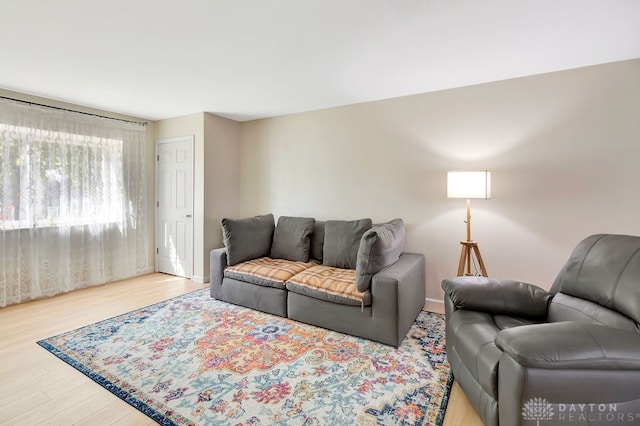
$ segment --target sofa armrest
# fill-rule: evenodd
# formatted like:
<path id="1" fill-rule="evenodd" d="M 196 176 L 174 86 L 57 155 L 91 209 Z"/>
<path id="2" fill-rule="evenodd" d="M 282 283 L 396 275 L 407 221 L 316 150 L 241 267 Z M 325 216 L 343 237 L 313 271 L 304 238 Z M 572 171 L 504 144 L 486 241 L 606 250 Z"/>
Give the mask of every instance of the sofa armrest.
<path id="1" fill-rule="evenodd" d="M 442 287 L 453 303 L 456 309 L 462 309 L 480 311 L 495 314 L 515 315 L 520 317 L 541 318 L 546 317 L 548 304 L 553 295 L 546 291 L 531 284 L 510 280 L 473 276 L 475 277 L 459 277 L 442 280 Z"/>
<path id="2" fill-rule="evenodd" d="M 633 332 L 594 324 L 574 322 L 557 322 L 516 327 L 500 331 L 496 336 L 495 341 L 496 345 L 523 367 L 528 367 L 548 369 L 588 369 L 611 370 L 640 370 L 640 334 Z"/>
<path id="3" fill-rule="evenodd" d="M 398 291 L 409 290 L 416 291 L 422 294 L 421 300 L 419 300 L 421 308 L 424 304 L 425 280 L 425 260 L 424 255 L 415 253 L 409 253 L 403 252 L 396 262 L 375 274 L 372 278 L 372 286 L 375 281 L 379 290 L 381 285 L 393 285 L 397 287 Z"/>
<path id="4" fill-rule="evenodd" d="M 402 253 L 397 261 L 393 264 L 373 275 L 371 287 L 372 303 L 372 315 L 387 326 L 393 326 L 397 330 L 398 340 L 393 346 L 398 346 L 422 309 L 425 301 L 425 260 L 424 255 L 415 253 Z"/>
<path id="5" fill-rule="evenodd" d="M 223 272 L 227 265 L 227 253 L 225 248 L 219 248 L 210 251 L 210 281 L 211 285 L 221 285 L 223 278 Z"/>

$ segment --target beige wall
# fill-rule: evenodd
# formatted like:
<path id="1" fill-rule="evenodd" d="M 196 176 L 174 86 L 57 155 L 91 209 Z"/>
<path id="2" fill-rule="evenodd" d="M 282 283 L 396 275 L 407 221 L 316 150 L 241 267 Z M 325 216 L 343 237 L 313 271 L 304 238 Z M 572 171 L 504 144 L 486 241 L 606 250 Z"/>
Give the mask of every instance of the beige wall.
<path id="1" fill-rule="evenodd" d="M 205 184 L 204 205 L 205 236 L 204 243 L 204 257 L 205 277 L 208 282 L 209 268 L 209 253 L 212 249 L 222 247 L 223 243 L 220 222 L 223 217 L 237 217 L 239 213 L 240 189 L 240 123 L 205 112 L 204 117 L 205 150 L 204 155 L 204 180 Z"/>
<path id="2" fill-rule="evenodd" d="M 427 298 L 442 299 L 440 280 L 456 273 L 461 239 L 465 239 L 465 200 L 446 199 L 446 171 L 460 169 L 489 169 L 493 174 L 493 199 L 472 201 L 472 237 L 478 241 L 490 276 L 519 279 L 548 288 L 573 247 L 582 238 L 594 232 L 640 234 L 638 184 L 640 176 L 640 59 L 450 90 L 248 122 L 242 124 L 241 187 L 241 214 L 310 215 L 320 219 L 354 219 L 369 216 L 376 222 L 402 216 L 408 225 L 406 250 L 424 253 L 427 259 Z"/>
<path id="3" fill-rule="evenodd" d="M 193 279 L 202 283 L 204 279 L 204 236 L 205 232 L 204 227 L 204 162 L 200 160 L 204 158 L 204 113 L 197 113 L 189 115 L 163 120 L 156 122 L 156 140 L 167 139 L 177 137 L 190 136 L 194 136 L 194 200 L 193 198 L 194 209 L 192 214 L 194 234 L 193 237 Z"/>
<path id="4" fill-rule="evenodd" d="M 427 298 L 441 299 L 440 281 L 456 272 L 460 239 L 465 238 L 464 200 L 446 199 L 446 170 L 487 168 L 493 172 L 493 199 L 472 201 L 473 238 L 478 241 L 490 275 L 519 279 L 548 287 L 576 242 L 588 234 L 600 232 L 640 234 L 637 216 L 640 206 L 636 186 L 640 179 L 640 59 L 426 94 L 241 123 L 202 113 L 151 123 L 148 133 L 148 206 L 155 200 L 154 155 L 156 139 L 195 135 L 194 280 L 208 280 L 209 249 L 223 245 L 218 221 L 224 216 L 242 216 L 270 212 L 276 215 L 310 215 L 320 219 L 372 217 L 376 222 L 403 216 L 408 226 L 406 250 L 424 253 L 427 258 Z M 136 118 L 16 93 L 0 89 L 1 95 L 121 118 Z M 148 222 L 149 242 L 155 238 L 153 211 Z M 155 246 L 150 243 L 149 260 L 153 264 Z"/>
<path id="5" fill-rule="evenodd" d="M 163 120 L 156 122 L 156 140 L 194 135 L 194 209 L 193 213 L 194 229 L 194 239 L 193 280 L 205 283 L 209 278 L 209 253 L 211 249 L 223 246 L 220 228 L 220 219 L 225 216 L 236 216 L 238 212 L 239 198 L 239 139 L 240 123 L 206 113 L 199 113 L 191 115 Z"/>

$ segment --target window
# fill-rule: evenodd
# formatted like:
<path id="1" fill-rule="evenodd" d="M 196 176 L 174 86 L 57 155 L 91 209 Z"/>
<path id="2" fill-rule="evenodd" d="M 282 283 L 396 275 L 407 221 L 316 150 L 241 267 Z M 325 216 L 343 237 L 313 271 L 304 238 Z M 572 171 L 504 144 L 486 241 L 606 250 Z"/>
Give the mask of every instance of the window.
<path id="1" fill-rule="evenodd" d="M 125 192 L 123 185 L 123 141 L 119 140 L 0 124 L 0 218 L 5 228 L 20 227 L 71 225 L 117 222 L 123 220 Z"/>
<path id="2" fill-rule="evenodd" d="M 121 279 L 153 270 L 153 256 L 148 243 L 146 184 L 147 135 L 145 125 L 0 98 L 0 307 L 28 300 Z"/>

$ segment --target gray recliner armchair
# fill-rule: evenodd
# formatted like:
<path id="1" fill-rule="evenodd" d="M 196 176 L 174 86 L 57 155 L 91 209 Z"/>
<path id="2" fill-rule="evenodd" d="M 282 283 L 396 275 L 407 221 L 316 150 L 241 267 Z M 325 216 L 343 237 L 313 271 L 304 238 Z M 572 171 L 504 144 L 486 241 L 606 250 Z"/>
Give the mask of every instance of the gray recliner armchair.
<path id="1" fill-rule="evenodd" d="M 516 281 L 481 277 L 460 277 L 443 280 L 442 285 L 445 295 L 447 354 L 455 378 L 486 425 L 623 425 L 640 424 L 640 237 L 602 234 L 588 237 L 578 244 L 548 292 L 536 286 Z"/>

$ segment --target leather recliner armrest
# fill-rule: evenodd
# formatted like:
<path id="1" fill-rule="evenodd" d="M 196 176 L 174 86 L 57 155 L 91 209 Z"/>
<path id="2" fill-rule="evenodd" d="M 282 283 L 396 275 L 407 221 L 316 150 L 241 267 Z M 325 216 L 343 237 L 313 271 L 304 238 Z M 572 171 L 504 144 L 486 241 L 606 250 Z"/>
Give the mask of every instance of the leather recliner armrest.
<path id="1" fill-rule="evenodd" d="M 546 318 L 548 304 L 553 295 L 539 287 L 529 284 L 511 280 L 489 278 L 485 277 L 458 277 L 442 280 L 442 287 L 457 309 L 475 310 L 495 314 L 503 314 L 534 318 Z"/>
<path id="2" fill-rule="evenodd" d="M 594 324 L 574 322 L 557 322 L 522 326 L 503 330 L 496 334 L 495 343 L 500 349 L 511 357 L 519 364 L 525 367 L 549 369 L 565 369 L 640 370 L 640 334 L 629 331 Z"/>

